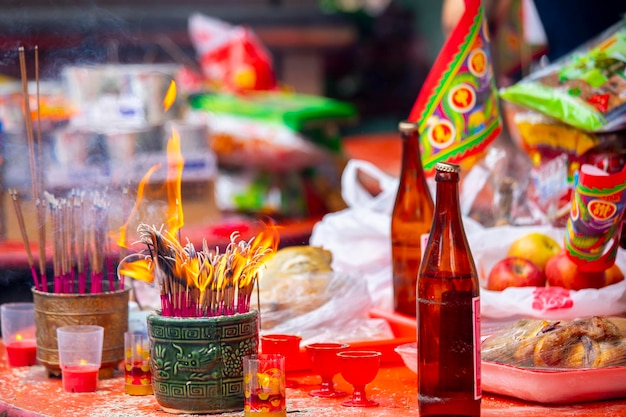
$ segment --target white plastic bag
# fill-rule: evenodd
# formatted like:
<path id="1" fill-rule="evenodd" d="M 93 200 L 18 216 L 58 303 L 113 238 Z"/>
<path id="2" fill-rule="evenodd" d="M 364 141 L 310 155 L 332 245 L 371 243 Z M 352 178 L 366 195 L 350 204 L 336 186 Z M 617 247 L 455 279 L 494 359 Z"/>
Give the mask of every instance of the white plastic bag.
<path id="1" fill-rule="evenodd" d="M 370 295 L 366 284 L 360 277 L 341 272 L 332 272 L 295 273 L 282 276 L 264 276 L 259 283 L 261 294 L 261 330 L 267 334 L 292 334 L 301 336 L 303 345 L 316 342 L 390 339 L 394 335 L 386 321 L 369 318 L 369 312 L 372 307 Z"/>
<path id="2" fill-rule="evenodd" d="M 511 321 L 521 317 L 528 317 L 542 319 L 570 319 L 598 315 L 605 316 L 626 314 L 626 280 L 599 289 L 568 290 L 558 287 L 511 287 L 501 291 L 491 291 L 481 288 L 481 318 L 489 320 Z M 553 237 L 563 248 L 564 229 L 547 226 L 519 227 L 511 226 L 504 226 L 486 229 L 467 234 L 481 284 L 485 283 L 489 272 L 495 263 L 504 258 L 510 245 L 517 239 L 531 232 L 538 232 Z M 626 252 L 619 249 L 616 262 L 622 271 L 626 271 Z"/>
<path id="3" fill-rule="evenodd" d="M 369 162 L 360 160 L 350 160 L 344 169 L 342 176 L 342 196 L 348 207 L 343 210 L 325 215 L 323 219 L 314 226 L 309 245 L 322 247 L 331 251 L 333 258 L 332 266 L 335 271 L 342 271 L 361 278 L 366 281 L 374 306 L 378 308 L 389 310 L 393 310 L 393 296 L 391 264 L 391 243 L 390 239 L 391 215 L 399 181 L 385 173 Z M 357 177 L 359 169 L 377 181 L 382 191 L 377 196 L 373 196 L 362 186 Z"/>

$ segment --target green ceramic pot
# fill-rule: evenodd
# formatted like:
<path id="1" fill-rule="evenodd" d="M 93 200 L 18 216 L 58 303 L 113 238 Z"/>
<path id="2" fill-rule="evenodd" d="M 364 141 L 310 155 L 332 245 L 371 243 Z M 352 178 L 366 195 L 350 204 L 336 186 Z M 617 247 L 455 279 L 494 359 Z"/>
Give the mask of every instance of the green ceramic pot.
<path id="1" fill-rule="evenodd" d="M 148 331 L 151 342 L 151 357 L 150 364 L 154 394 L 157 401 L 166 412 L 198 414 L 205 413 L 215 413 L 244 410 L 243 356 L 258 353 L 258 312 L 254 310 L 247 313 L 230 316 L 191 318 L 166 317 L 157 312 L 149 315 L 147 319 Z"/>

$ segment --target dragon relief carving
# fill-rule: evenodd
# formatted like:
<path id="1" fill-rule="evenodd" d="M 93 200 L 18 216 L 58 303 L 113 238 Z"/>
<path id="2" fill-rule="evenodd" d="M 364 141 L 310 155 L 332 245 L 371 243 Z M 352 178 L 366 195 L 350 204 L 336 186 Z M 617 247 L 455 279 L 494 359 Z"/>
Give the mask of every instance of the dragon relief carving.
<path id="1" fill-rule="evenodd" d="M 177 352 L 175 356 L 176 361 L 173 368 L 174 376 L 180 372 L 189 372 L 188 380 L 202 380 L 215 379 L 219 377 L 221 372 L 220 363 L 218 356 L 218 350 L 216 346 L 209 347 L 205 347 L 195 350 L 190 350 L 186 351 L 180 346 L 176 344 L 171 345 Z"/>

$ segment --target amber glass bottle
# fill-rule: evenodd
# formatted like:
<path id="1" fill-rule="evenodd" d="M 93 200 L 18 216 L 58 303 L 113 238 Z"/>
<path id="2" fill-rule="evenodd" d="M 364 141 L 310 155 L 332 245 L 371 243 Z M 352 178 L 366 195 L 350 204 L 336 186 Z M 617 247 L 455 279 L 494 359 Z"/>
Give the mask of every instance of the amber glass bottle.
<path id="1" fill-rule="evenodd" d="M 481 394 L 480 373 L 479 285 L 475 266 L 463 226 L 459 202 L 459 165 L 437 162 L 435 175 L 436 187 L 436 204 L 431 231 L 419 272 L 417 289 L 418 295 L 417 333 L 418 343 L 418 403 L 420 416 L 467 416 L 478 417 L 480 413 Z"/>
<path id="2" fill-rule="evenodd" d="M 427 185 L 422 165 L 419 144 L 418 124 L 402 120 L 399 124 L 399 129 L 402 140 L 402 159 L 398 190 L 392 214 L 391 225 L 393 287 L 394 291 L 394 311 L 416 317 L 416 286 L 421 257 L 432 222 L 434 207 L 433 200 Z"/>

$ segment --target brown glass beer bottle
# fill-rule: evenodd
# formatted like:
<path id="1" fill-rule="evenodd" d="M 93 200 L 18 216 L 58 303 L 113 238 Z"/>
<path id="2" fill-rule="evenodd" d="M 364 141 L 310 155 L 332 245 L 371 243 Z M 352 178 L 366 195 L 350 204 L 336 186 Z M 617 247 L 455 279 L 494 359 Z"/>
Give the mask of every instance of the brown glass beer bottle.
<path id="1" fill-rule="evenodd" d="M 420 416 L 469 416 L 480 417 L 481 392 L 480 379 L 480 366 L 479 285 L 475 266 L 463 226 L 459 202 L 459 166 L 447 163 L 437 163 L 435 176 L 436 186 L 436 203 L 431 231 L 419 272 L 417 288 L 418 298 L 417 326 L 418 352 L 418 403 Z"/>
<path id="2" fill-rule="evenodd" d="M 402 142 L 402 158 L 399 184 L 391 219 L 392 263 L 394 302 L 394 311 L 416 317 L 416 289 L 417 279 L 421 258 L 432 222 L 434 206 L 432 197 L 428 188 L 422 166 L 419 144 L 418 124 L 406 121 L 401 121 L 398 126 Z"/>

